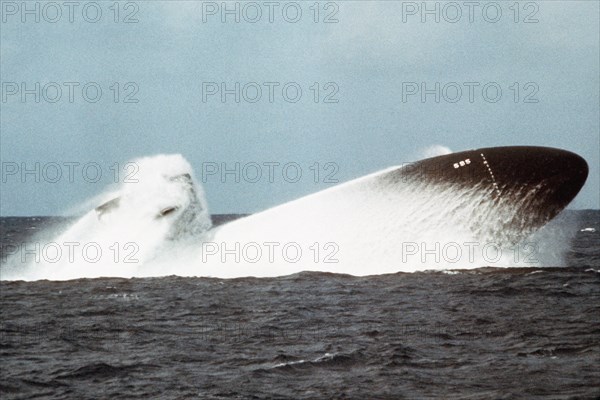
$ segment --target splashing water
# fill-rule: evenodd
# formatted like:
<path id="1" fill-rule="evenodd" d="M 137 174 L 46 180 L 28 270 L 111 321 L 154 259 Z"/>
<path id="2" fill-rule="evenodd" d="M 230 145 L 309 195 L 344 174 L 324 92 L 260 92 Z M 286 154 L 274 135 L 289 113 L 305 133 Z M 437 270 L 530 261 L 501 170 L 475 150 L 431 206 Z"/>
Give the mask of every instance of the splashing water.
<path id="1" fill-rule="evenodd" d="M 428 158 L 452 153 L 452 151 L 449 147 L 438 144 L 427 147 L 420 152 L 420 158 Z"/>
<path id="2" fill-rule="evenodd" d="M 154 157 L 145 157 L 133 161 L 138 168 L 135 178 L 126 181 L 116 190 L 106 192 L 99 197 L 102 205 L 88 212 L 67 229 L 60 233 L 46 232 L 33 240 L 29 247 L 34 249 L 34 260 L 23 267 L 23 254 L 18 254 L 7 262 L 8 271 L 2 279 L 53 279 L 58 280 L 85 277 L 116 276 L 137 276 L 144 265 L 151 263 L 161 251 L 168 251 L 171 244 L 184 237 L 190 238 L 200 235 L 212 226 L 203 192 L 195 182 L 190 164 L 181 155 L 159 155 Z"/>
<path id="3" fill-rule="evenodd" d="M 437 269 L 464 269 L 488 266 L 520 266 L 561 265 L 561 251 L 548 255 L 547 250 L 564 241 L 557 228 L 543 229 L 531 237 L 515 203 L 491 198 L 488 191 L 476 186 L 466 189 L 452 186 L 413 181 L 390 183 L 385 174 L 401 167 L 393 167 L 213 229 L 204 194 L 194 177 L 190 164 L 179 155 L 161 155 L 134 160 L 139 169 L 136 180 L 123 183 L 119 189 L 102 194 L 100 206 L 86 214 L 67 229 L 46 240 L 39 238 L 40 253 L 24 267 L 20 253 L 8 261 L 9 270 L 1 279 L 54 280 L 107 276 L 119 277 L 179 275 L 184 276 L 210 276 L 228 278 L 247 276 L 280 276 L 308 270 L 364 275 Z M 523 196 L 522 203 L 535 202 L 533 196 Z"/>

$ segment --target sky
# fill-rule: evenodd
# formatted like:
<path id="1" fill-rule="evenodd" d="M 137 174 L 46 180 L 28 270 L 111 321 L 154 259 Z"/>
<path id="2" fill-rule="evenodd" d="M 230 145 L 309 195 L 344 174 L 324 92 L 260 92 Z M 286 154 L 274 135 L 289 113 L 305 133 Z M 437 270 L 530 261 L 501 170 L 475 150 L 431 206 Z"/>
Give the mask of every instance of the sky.
<path id="1" fill-rule="evenodd" d="M 591 170 L 587 183 L 570 207 L 575 209 L 600 208 L 600 53 L 599 1 L 469 2 L 335 1 L 261 2 L 141 1 L 49 2 L 0 1 L 0 156 L 2 167 L 0 210 L 2 216 L 55 215 L 70 214 L 113 185 L 136 174 L 134 159 L 160 154 L 183 154 L 204 187 L 211 213 L 252 213 L 390 166 L 408 163 L 443 148 L 455 151 L 494 146 L 530 145 L 557 147 L 576 152 L 586 159 Z"/>

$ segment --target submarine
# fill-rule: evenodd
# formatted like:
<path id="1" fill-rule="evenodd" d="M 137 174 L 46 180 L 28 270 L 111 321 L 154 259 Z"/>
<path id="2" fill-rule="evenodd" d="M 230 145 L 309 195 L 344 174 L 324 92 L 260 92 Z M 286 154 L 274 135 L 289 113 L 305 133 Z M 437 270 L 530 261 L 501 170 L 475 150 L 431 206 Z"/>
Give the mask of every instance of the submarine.
<path id="1" fill-rule="evenodd" d="M 94 209 L 100 223 L 113 213 L 117 219 L 144 218 L 159 225 L 168 233 L 164 237 L 167 241 L 191 243 L 202 250 L 189 263 L 196 265 L 196 275 L 222 277 L 257 276 L 281 276 L 308 270 L 363 275 L 401 272 L 429 268 L 434 264 L 441 268 L 466 266 L 464 256 L 456 264 L 440 263 L 435 259 L 425 257 L 407 259 L 407 249 L 418 247 L 426 253 L 443 249 L 450 245 L 466 243 L 507 248 L 524 241 L 558 215 L 575 197 L 587 180 L 588 166 L 585 160 L 577 154 L 561 149 L 533 146 L 509 146 L 473 149 L 424 159 L 407 165 L 395 166 L 358 178 L 257 213 L 217 226 L 212 225 L 200 185 L 196 181 L 189 165 L 161 175 L 155 197 L 174 192 L 179 194 L 156 202 L 156 207 L 144 215 L 132 217 L 135 207 L 126 208 L 126 196 L 113 198 Z M 136 187 L 128 192 L 129 199 L 143 189 Z M 294 254 L 278 254 L 283 249 Z M 146 223 L 145 231 L 153 228 Z"/>

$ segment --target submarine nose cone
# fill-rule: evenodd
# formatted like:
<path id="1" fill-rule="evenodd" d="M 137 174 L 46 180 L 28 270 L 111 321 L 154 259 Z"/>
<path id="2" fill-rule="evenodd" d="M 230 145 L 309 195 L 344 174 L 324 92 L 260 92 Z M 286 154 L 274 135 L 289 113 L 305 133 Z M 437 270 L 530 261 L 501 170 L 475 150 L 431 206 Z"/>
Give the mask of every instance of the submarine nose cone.
<path id="1" fill-rule="evenodd" d="M 589 171 L 588 163 L 580 156 L 574 153 L 566 151 L 563 151 L 560 162 L 564 164 L 562 169 L 563 175 L 566 175 L 567 181 L 571 183 L 575 187 L 577 187 L 575 194 L 582 188 L 586 181 Z"/>
<path id="2" fill-rule="evenodd" d="M 552 148 L 527 146 L 484 149 L 479 150 L 482 157 L 487 161 L 486 166 L 499 187 L 512 191 L 535 188 L 544 193 L 548 203 L 563 209 L 577 194 L 583 186 L 588 176 L 588 166 L 585 160 L 577 154 L 565 150 Z"/>
<path id="3" fill-rule="evenodd" d="M 489 238 L 507 237 L 511 243 L 545 224 L 563 210 L 574 198 L 583 186 L 588 176 L 588 165 L 582 157 L 569 151 L 553 148 L 533 146 L 510 146 L 502 147 L 482 148 L 439 156 L 419 161 L 406 168 L 399 169 L 384 178 L 393 181 L 390 183 L 408 182 L 412 185 L 420 185 L 438 192 L 449 199 L 454 198 L 458 203 L 472 208 L 474 215 L 485 215 L 484 219 L 498 221 Z M 481 221 L 475 217 L 473 221 Z"/>
<path id="4" fill-rule="evenodd" d="M 577 154 L 565 150 L 549 148 L 533 148 L 531 151 L 525 148 L 523 151 L 527 160 L 529 167 L 528 169 L 532 179 L 542 181 L 546 179 L 555 180 L 559 180 L 569 187 L 576 188 L 575 194 L 579 191 L 585 182 L 588 174 L 588 166 L 585 160 Z"/>
<path id="5" fill-rule="evenodd" d="M 549 200 L 559 207 L 564 208 L 574 199 L 586 182 L 589 170 L 587 162 L 583 158 L 576 154 L 565 150 L 557 150 L 546 156 L 546 159 L 539 163 L 540 173 L 545 179 L 545 185 L 553 190 L 548 190 Z"/>
<path id="6" fill-rule="evenodd" d="M 589 170 L 587 162 L 580 156 L 574 153 L 566 151 L 561 151 L 559 159 L 553 161 L 558 164 L 561 169 L 560 173 L 568 184 L 576 189 L 574 194 L 575 196 L 583 186 L 587 178 Z"/>

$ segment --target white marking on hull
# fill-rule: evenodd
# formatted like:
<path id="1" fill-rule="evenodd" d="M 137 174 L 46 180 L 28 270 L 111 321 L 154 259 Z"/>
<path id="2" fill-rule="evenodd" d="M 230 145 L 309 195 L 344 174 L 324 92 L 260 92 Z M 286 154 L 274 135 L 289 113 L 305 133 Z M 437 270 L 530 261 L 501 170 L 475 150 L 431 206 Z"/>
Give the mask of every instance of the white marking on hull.
<path id="1" fill-rule="evenodd" d="M 483 160 L 483 164 L 485 165 L 492 180 L 492 183 L 495 190 L 498 196 L 500 196 L 501 193 L 499 189 L 498 185 L 496 181 L 492 170 L 490 166 L 483 153 L 480 153 L 481 156 Z"/>

